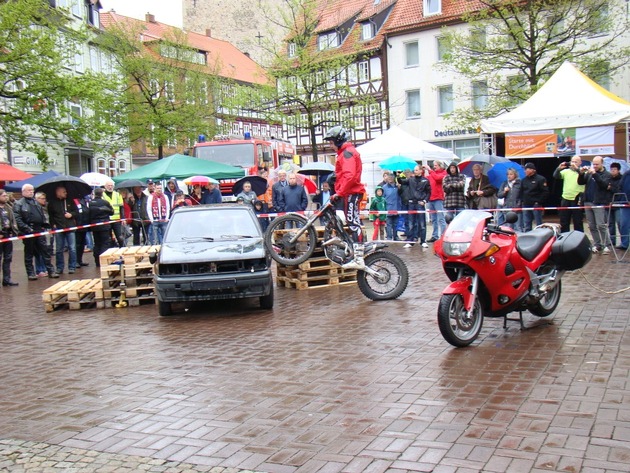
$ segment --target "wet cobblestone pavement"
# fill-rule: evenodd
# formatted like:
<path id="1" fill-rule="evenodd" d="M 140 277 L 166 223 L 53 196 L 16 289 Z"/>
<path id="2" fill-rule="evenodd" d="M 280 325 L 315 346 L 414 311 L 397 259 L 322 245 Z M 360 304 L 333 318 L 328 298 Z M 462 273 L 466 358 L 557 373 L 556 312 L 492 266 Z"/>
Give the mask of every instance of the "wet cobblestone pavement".
<path id="1" fill-rule="evenodd" d="M 17 288 L 0 287 L 0 367 L 0 471 L 109 471 L 228 472 L 245 470 L 280 473 L 307 472 L 530 472 L 553 471 L 607 473 L 630 471 L 630 291 L 611 293 L 630 285 L 630 260 L 618 263 L 613 256 L 596 255 L 584 271 L 565 274 L 561 304 L 549 324 L 527 316 L 528 330 L 521 331 L 517 322 L 510 322 L 504 331 L 502 319 L 486 319 L 480 339 L 467 349 L 454 349 L 441 338 L 435 317 L 440 292 L 448 282 L 431 250 L 395 248 L 407 260 L 412 276 L 408 290 L 397 301 L 371 302 L 354 286 L 319 288 L 302 291 L 278 288 L 274 311 L 259 311 L 256 302 L 208 304 L 177 316 L 159 319 L 155 305 L 116 309 L 44 312 L 40 293 L 55 280 L 26 281 L 20 248 L 13 264 Z M 83 278 L 98 277 L 94 263 L 73 275 Z"/>

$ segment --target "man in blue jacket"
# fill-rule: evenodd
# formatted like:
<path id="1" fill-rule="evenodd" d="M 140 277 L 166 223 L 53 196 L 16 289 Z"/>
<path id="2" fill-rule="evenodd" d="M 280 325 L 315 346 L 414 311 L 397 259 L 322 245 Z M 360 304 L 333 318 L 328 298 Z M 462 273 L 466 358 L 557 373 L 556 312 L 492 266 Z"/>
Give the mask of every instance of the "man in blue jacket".
<path id="1" fill-rule="evenodd" d="M 282 188 L 281 196 L 279 197 L 280 205 L 284 212 L 293 212 L 306 210 L 308 203 L 308 199 L 304 187 L 298 184 L 296 173 L 289 173 L 287 177 L 288 185 Z"/>

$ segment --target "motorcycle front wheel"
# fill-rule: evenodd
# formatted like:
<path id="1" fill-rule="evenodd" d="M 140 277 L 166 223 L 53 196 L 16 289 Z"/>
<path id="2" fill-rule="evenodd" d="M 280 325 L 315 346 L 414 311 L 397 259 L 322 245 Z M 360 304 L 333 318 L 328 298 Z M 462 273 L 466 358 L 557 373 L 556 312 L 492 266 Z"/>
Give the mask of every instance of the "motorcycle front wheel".
<path id="1" fill-rule="evenodd" d="M 378 276 L 373 276 L 362 270 L 357 271 L 357 280 L 359 288 L 364 296 L 372 300 L 390 300 L 398 298 L 405 290 L 408 284 L 409 276 L 407 267 L 403 260 L 393 253 L 385 251 L 377 251 L 366 256 L 364 260 L 365 266 L 377 272 Z"/>
<path id="2" fill-rule="evenodd" d="M 302 233 L 297 240 L 292 241 L 300 229 L 306 225 L 308 219 L 298 214 L 288 214 L 283 216 L 276 218 L 269 224 L 264 236 L 264 243 L 269 252 L 271 257 L 278 263 L 288 266 L 294 266 L 302 263 L 312 256 L 317 244 L 317 235 L 315 230 L 311 225 Z"/>
<path id="3" fill-rule="evenodd" d="M 456 347 L 464 347 L 470 345 L 478 336 L 481 330 L 483 322 L 483 310 L 478 298 L 476 298 L 473 308 L 472 316 L 469 317 L 464 305 L 462 296 L 458 294 L 446 294 L 441 297 L 438 309 L 438 326 L 443 337 L 447 342 Z"/>

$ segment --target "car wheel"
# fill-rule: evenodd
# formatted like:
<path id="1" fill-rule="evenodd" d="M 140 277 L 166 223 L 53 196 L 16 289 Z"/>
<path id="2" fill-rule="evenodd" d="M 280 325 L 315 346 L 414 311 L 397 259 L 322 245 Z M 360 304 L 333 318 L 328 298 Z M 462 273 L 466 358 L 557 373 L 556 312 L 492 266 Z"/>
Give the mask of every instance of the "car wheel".
<path id="1" fill-rule="evenodd" d="M 159 301 L 158 299 L 157 304 L 158 302 L 158 312 L 160 316 L 164 317 L 172 315 L 172 307 L 171 303 Z"/>
<path id="2" fill-rule="evenodd" d="M 266 310 L 270 310 L 273 308 L 274 302 L 274 290 L 273 281 L 271 281 L 270 286 L 270 290 L 269 294 L 265 296 L 261 296 L 259 299 L 261 309 Z"/>

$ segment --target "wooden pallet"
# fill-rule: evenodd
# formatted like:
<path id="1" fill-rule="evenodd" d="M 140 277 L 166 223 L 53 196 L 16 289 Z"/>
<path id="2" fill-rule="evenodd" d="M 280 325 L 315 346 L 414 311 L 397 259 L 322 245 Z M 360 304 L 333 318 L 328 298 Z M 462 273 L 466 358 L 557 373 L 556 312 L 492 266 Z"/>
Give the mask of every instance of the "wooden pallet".
<path id="1" fill-rule="evenodd" d="M 124 287 L 120 286 L 113 288 L 104 288 L 103 290 L 105 299 L 118 300 L 123 289 L 124 289 L 126 298 L 155 298 L 155 292 L 153 284 L 144 285 L 133 287 Z"/>
<path id="2" fill-rule="evenodd" d="M 142 263 L 124 264 L 116 264 L 102 265 L 100 269 L 101 277 L 104 280 L 122 280 L 123 275 L 125 279 L 130 278 L 135 278 L 141 276 L 153 276 L 153 264 L 146 262 L 140 262 Z"/>
<path id="3" fill-rule="evenodd" d="M 159 245 L 147 245 L 143 246 L 137 246 L 118 248 L 111 248 L 105 251 L 99 258 L 101 266 L 105 266 L 110 265 L 116 262 L 121 262 L 125 264 L 133 264 L 141 262 L 149 262 L 149 255 L 154 252 L 158 252 L 160 247 Z"/>
<path id="4" fill-rule="evenodd" d="M 336 265 L 331 265 L 327 266 L 317 267 L 303 270 L 295 267 L 277 268 L 277 276 L 292 279 L 303 280 L 303 281 L 326 276 L 332 277 L 339 276 L 352 276 L 356 277 L 356 270 L 346 270 Z"/>
<path id="5" fill-rule="evenodd" d="M 328 287 L 332 286 L 356 284 L 356 272 L 353 274 L 330 276 L 326 275 L 313 277 L 303 280 L 281 276 L 276 277 L 277 285 L 281 287 L 291 288 L 301 290 L 323 287 Z"/>
<path id="6" fill-rule="evenodd" d="M 52 312 L 58 309 L 63 309 L 78 310 L 88 308 L 103 308 L 104 304 L 102 282 L 100 279 L 86 279 L 82 280 L 61 281 L 52 286 L 44 291 L 42 297 L 46 312 Z"/>

